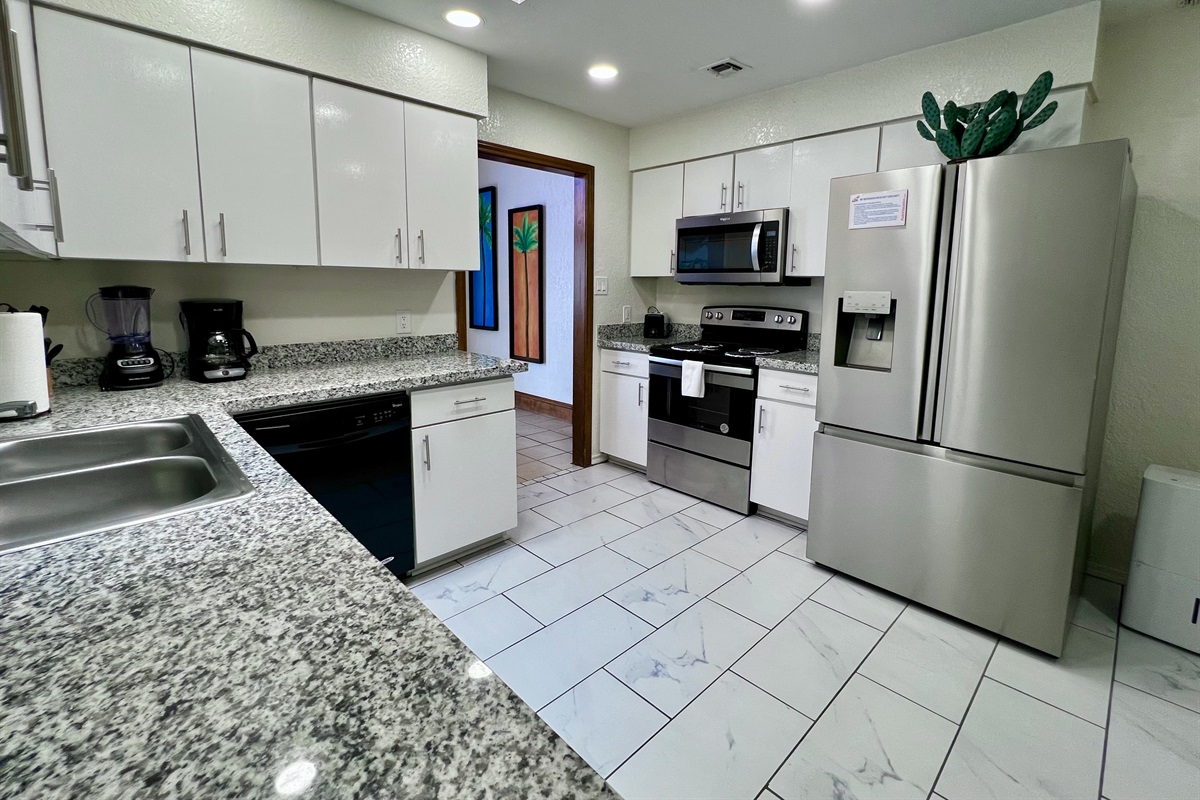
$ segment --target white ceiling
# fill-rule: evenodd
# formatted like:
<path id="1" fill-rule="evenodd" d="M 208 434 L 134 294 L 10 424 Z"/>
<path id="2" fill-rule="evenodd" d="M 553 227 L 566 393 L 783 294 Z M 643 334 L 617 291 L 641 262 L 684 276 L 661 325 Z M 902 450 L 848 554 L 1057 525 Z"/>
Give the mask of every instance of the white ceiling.
<path id="1" fill-rule="evenodd" d="M 629 127 L 645 125 L 690 110 L 1019 22 L 1080 4 L 1086 0 L 752 0 L 527 0 L 522 5 L 509 0 L 336 0 L 345 4 L 487 54 L 490 84 Z M 456 29 L 441 18 L 449 8 L 468 8 L 482 15 L 485 23 L 476 29 Z M 718 78 L 697 69 L 730 56 L 753 67 L 733 77 Z M 621 71 L 617 80 L 601 85 L 586 76 L 586 67 L 599 62 L 614 63 Z M 1147 4 L 1162 0 L 1118 0 L 1122 3 Z"/>

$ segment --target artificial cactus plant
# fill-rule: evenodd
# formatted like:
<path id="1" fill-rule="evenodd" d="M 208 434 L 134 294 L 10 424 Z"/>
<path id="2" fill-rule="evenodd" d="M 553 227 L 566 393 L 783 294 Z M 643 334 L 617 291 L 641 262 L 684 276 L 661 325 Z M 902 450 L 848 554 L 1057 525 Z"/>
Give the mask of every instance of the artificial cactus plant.
<path id="1" fill-rule="evenodd" d="M 1047 121 L 1057 108 L 1057 102 L 1053 101 L 1041 107 L 1053 86 L 1053 74 L 1048 70 L 1037 77 L 1018 106 L 1018 96 L 1014 91 L 1000 90 L 986 102 L 960 106 L 949 100 L 942 108 L 930 91 L 922 96 L 922 114 L 924 119 L 917 122 L 917 129 L 923 138 L 936 142 L 940 150 L 950 161 L 997 155 L 1011 146 L 1022 132 L 1035 128 Z"/>

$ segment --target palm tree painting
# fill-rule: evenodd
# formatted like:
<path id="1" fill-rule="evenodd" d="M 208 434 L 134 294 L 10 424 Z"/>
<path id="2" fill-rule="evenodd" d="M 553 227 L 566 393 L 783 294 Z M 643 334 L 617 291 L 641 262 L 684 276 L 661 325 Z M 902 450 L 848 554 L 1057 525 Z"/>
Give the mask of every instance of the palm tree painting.
<path id="1" fill-rule="evenodd" d="M 497 246 L 495 209 L 496 187 L 487 187 L 479 190 L 479 237 L 480 269 L 469 273 L 469 323 L 472 328 L 488 330 L 499 330 L 499 300 L 497 282 Z"/>
<path id="2" fill-rule="evenodd" d="M 544 206 L 536 205 L 509 210 L 511 236 L 510 271 L 510 346 L 512 358 L 535 363 L 544 363 L 544 320 L 542 252 L 544 243 L 541 222 L 544 215 Z"/>

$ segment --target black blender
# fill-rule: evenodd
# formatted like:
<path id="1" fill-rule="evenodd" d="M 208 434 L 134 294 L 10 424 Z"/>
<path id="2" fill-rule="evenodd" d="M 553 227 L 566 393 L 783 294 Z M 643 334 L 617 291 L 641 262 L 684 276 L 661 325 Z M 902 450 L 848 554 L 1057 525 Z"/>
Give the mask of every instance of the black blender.
<path id="1" fill-rule="evenodd" d="M 100 288 L 99 292 L 91 296 L 85 306 L 89 322 L 106 334 L 111 345 L 100 380 L 101 388 L 116 390 L 143 388 L 161 385 L 164 378 L 162 362 L 151 342 L 149 302 L 154 290 L 149 287 L 119 285 Z M 104 324 L 99 321 L 102 312 Z"/>

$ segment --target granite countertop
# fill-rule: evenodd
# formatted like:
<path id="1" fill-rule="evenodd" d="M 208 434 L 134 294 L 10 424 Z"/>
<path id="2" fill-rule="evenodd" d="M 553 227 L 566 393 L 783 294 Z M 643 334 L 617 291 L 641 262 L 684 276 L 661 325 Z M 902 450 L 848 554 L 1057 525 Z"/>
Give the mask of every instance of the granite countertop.
<path id="1" fill-rule="evenodd" d="M 255 487 L 255 494 L 224 506 L 0 556 L 0 796 L 37 798 L 224 797 L 586 798 L 612 796 L 602 780 L 232 420 L 232 411 L 502 376 L 526 369 L 518 362 L 455 352 L 351 363 L 255 371 L 244 381 L 210 385 L 174 380 L 158 388 L 106 394 L 92 388 L 61 389 L 47 418 L 0 425 L 0 437 L 198 412 Z"/>
<path id="2" fill-rule="evenodd" d="M 671 335 L 662 339 L 648 339 L 642 336 L 640 325 L 621 324 L 599 326 L 597 343 L 600 348 L 632 352 L 648 352 L 652 346 L 694 340 L 700 338 L 700 326 L 686 325 L 672 326 Z M 756 358 L 756 366 L 763 368 L 812 374 L 818 373 L 820 334 L 809 335 L 809 349 Z"/>
<path id="3" fill-rule="evenodd" d="M 760 357 L 756 359 L 757 366 L 761 368 L 811 374 L 818 374 L 819 351 L 814 349 L 804 350 L 777 354 L 770 356 Z"/>
<path id="4" fill-rule="evenodd" d="M 625 323 L 614 325 L 602 325 L 598 327 L 597 343 L 598 347 L 629 352 L 648 352 L 651 347 L 662 344 L 669 344 L 698 339 L 701 333 L 699 325 L 690 325 L 672 324 L 669 329 L 669 335 L 664 338 L 647 338 L 642 335 L 643 326 L 639 323 Z"/>

